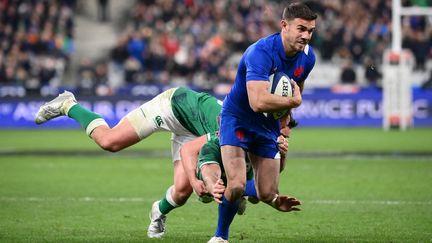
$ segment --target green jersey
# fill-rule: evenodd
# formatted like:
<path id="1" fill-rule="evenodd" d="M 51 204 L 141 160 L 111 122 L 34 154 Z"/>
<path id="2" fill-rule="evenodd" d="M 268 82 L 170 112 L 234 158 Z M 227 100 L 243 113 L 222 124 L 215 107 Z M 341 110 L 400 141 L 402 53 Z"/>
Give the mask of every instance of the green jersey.
<path id="1" fill-rule="evenodd" d="M 222 161 L 219 140 L 219 132 L 215 132 L 207 134 L 207 142 L 201 149 L 199 154 L 197 166 L 196 171 L 196 175 L 198 179 L 203 180 L 201 170 L 202 166 L 206 164 L 219 164 L 221 171 L 221 178 L 226 186 L 226 177 Z M 251 165 L 249 161 L 247 160 L 246 164 L 247 180 L 250 180 L 254 178 L 253 170 Z"/>
<path id="2" fill-rule="evenodd" d="M 181 87 L 176 89 L 171 99 L 172 108 L 174 115 L 183 127 L 195 135 L 199 136 L 219 130 L 218 117 L 221 110 L 221 102 L 215 98 L 205 93 L 199 93 L 186 88 Z"/>

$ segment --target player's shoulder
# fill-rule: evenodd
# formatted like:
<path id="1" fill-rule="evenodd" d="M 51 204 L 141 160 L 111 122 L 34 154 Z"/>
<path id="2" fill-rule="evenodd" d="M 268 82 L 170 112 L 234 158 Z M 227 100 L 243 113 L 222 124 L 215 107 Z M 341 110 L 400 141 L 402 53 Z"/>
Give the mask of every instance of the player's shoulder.
<path id="1" fill-rule="evenodd" d="M 256 44 L 257 47 L 263 49 L 270 51 L 273 51 L 274 48 L 278 46 L 277 43 L 280 39 L 280 33 L 276 33 L 269 35 L 262 38 L 257 41 Z"/>

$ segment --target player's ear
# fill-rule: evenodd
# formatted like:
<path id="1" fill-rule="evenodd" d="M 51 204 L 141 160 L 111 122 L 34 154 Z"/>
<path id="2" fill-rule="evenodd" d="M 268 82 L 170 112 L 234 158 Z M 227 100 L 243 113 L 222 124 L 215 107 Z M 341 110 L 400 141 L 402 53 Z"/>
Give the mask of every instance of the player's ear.
<path id="1" fill-rule="evenodd" d="M 287 27 L 288 25 L 288 24 L 287 20 L 283 19 L 280 21 L 280 25 L 281 29 L 283 29 Z"/>

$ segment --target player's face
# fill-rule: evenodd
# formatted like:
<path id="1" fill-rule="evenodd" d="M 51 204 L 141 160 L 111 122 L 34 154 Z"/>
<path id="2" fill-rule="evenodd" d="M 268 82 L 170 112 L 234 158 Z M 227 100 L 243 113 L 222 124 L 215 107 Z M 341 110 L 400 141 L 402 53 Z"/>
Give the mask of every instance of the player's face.
<path id="1" fill-rule="evenodd" d="M 282 32 L 282 36 L 284 44 L 287 54 L 294 54 L 300 51 L 303 51 L 305 47 L 309 42 L 315 29 L 315 20 L 307 20 L 296 18 L 290 21 L 284 20 L 281 21 Z"/>

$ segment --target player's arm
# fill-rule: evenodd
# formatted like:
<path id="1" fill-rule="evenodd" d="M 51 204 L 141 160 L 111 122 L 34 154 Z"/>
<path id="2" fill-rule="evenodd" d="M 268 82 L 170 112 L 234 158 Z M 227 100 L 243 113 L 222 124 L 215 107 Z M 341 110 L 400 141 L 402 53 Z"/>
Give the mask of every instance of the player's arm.
<path id="1" fill-rule="evenodd" d="M 288 139 L 281 135 L 280 134 L 277 141 L 280 154 L 280 172 L 282 172 L 284 170 L 286 162 L 286 159 L 288 151 Z"/>
<path id="2" fill-rule="evenodd" d="M 180 151 L 182 164 L 190 183 L 194 190 L 197 195 L 201 197 L 207 193 L 207 189 L 202 181 L 197 179 L 195 174 L 198 158 L 199 152 L 203 146 L 207 141 L 207 134 L 197 138 L 184 144 Z"/>
<path id="3" fill-rule="evenodd" d="M 247 88 L 249 103 L 251 107 L 254 112 L 272 112 L 294 108 L 300 106 L 302 102 L 302 99 L 299 86 L 292 80 L 291 83 L 294 89 L 293 97 L 285 97 L 269 93 L 268 90 L 270 83 L 264 80 L 251 80 L 246 83 Z"/>
<path id="4" fill-rule="evenodd" d="M 268 76 L 270 72 L 274 67 L 272 65 L 273 62 L 272 51 L 265 46 L 257 45 L 245 53 L 244 60 L 246 68 L 246 86 L 249 104 L 254 112 L 272 112 L 290 109 L 291 108 L 295 108 L 301 105 L 302 99 L 298 85 L 291 79 L 291 83 L 294 90 L 293 97 L 285 97 L 272 94 L 268 92 L 270 84 L 268 80 Z"/>
<path id="5" fill-rule="evenodd" d="M 218 163 L 208 163 L 210 164 L 206 164 L 201 167 L 201 171 L 202 177 L 208 192 L 212 195 L 215 201 L 219 203 L 222 203 L 222 197 L 225 190 L 225 186 L 221 178 L 221 171 L 220 167 Z"/>
<path id="6" fill-rule="evenodd" d="M 280 135 L 277 140 L 278 144 L 279 151 L 281 156 L 280 161 L 280 171 L 281 173 L 284 169 L 286 164 L 286 158 L 288 151 L 288 139 L 291 131 L 289 126 L 288 125 L 290 121 L 291 117 L 291 112 L 287 112 L 284 116 L 280 118 L 280 127 L 281 127 L 280 131 Z"/>

